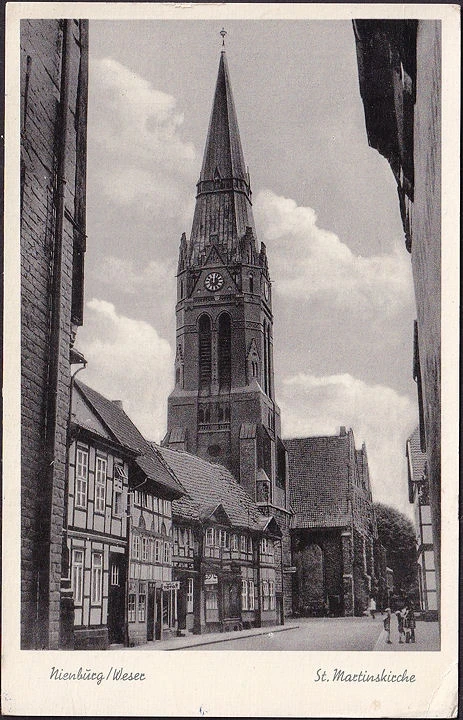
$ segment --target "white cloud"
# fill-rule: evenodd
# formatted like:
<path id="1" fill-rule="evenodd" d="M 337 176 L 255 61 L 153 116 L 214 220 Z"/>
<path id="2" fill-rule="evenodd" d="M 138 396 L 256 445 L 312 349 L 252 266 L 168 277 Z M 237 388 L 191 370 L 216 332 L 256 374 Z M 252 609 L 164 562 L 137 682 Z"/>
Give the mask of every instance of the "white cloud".
<path id="1" fill-rule="evenodd" d="M 398 247 L 392 254 L 364 257 L 355 255 L 334 233 L 318 227 L 316 214 L 313 208 L 298 206 L 294 200 L 276 195 L 270 190 L 259 192 L 255 206 L 260 228 L 266 241 L 270 243 L 272 276 L 276 278 L 275 291 L 294 300 L 309 299 L 321 294 L 325 302 L 356 310 L 376 308 L 386 313 L 398 312 L 412 297 L 412 286 L 410 262 L 406 253 Z"/>
<path id="2" fill-rule="evenodd" d="M 137 294 L 141 292 L 159 295 L 159 287 L 165 288 L 161 298 L 165 297 L 166 283 L 170 291 L 175 285 L 175 268 L 170 260 L 163 262 L 156 260 L 152 260 L 147 264 L 141 267 L 137 266 L 131 258 L 121 258 L 113 255 L 109 255 L 104 257 L 99 265 L 90 269 L 90 273 L 101 283 L 116 286 L 119 292 L 131 295 Z M 169 298 L 170 305 L 176 301 Z"/>
<path id="3" fill-rule="evenodd" d="M 173 354 L 169 343 L 159 335 L 154 327 L 148 323 L 118 314 L 113 304 L 95 298 L 86 303 L 86 324 L 79 333 L 79 348 L 84 354 L 88 362 L 88 367 L 79 377 L 111 400 L 118 399 L 123 401 L 124 409 L 139 429 L 147 438 L 159 441 L 163 436 L 166 425 L 166 391 L 173 386 Z"/>
<path id="4" fill-rule="evenodd" d="M 405 442 L 417 424 L 417 407 L 408 397 L 401 395 L 392 388 L 378 384 L 370 385 L 348 374 L 342 374 L 318 377 L 308 373 L 300 373 L 285 379 L 281 384 L 279 396 L 282 415 L 283 437 L 297 437 L 338 434 L 341 425 L 352 427 L 357 447 L 366 442 L 374 500 L 394 505 L 411 516 L 411 507 L 408 502 L 407 471 L 405 456 Z"/>
<path id="5" fill-rule="evenodd" d="M 149 82 L 114 59 L 104 58 L 92 62 L 89 90 L 89 161 L 92 165 L 91 179 L 111 200 L 123 205 L 137 204 L 143 209 L 170 217 L 177 213 L 180 202 L 190 196 L 197 171 L 197 159 L 194 144 L 183 140 L 180 132 L 184 116 L 176 109 L 176 98 L 154 88 Z"/>

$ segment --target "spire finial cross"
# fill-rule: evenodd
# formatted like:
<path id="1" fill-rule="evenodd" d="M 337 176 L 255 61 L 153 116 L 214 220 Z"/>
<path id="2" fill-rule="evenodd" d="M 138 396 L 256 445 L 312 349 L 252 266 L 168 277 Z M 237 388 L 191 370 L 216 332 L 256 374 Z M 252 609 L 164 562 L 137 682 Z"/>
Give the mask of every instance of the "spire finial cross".
<path id="1" fill-rule="evenodd" d="M 225 47 L 225 37 L 228 33 L 227 32 L 223 27 L 219 34 L 222 36 L 222 46 Z"/>

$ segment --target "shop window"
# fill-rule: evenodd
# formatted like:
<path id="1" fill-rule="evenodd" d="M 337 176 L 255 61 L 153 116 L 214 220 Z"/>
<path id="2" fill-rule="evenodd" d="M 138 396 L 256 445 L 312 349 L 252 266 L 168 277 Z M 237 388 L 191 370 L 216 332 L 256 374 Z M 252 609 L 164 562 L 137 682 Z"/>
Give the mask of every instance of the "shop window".
<path id="1" fill-rule="evenodd" d="M 146 595 L 144 594 L 140 594 L 138 600 L 138 620 L 139 622 L 143 622 L 145 621 L 146 611 Z"/>
<path id="2" fill-rule="evenodd" d="M 74 549 L 72 553 L 71 578 L 71 586 L 74 598 L 74 603 L 79 606 L 82 603 L 83 581 L 84 550 L 80 550 Z"/>
<path id="3" fill-rule="evenodd" d="M 270 609 L 270 600 L 269 587 L 269 583 L 267 580 L 263 580 L 262 583 L 262 608 L 264 611 Z"/>
<path id="4" fill-rule="evenodd" d="M 102 595 L 102 572 L 103 566 L 102 553 L 98 552 L 92 554 L 91 586 L 91 600 L 92 604 L 97 604 L 101 603 Z"/>
<path id="5" fill-rule="evenodd" d="M 88 474 L 88 452 L 81 449 L 77 449 L 76 458 L 76 507 L 86 508 L 87 504 Z"/>
<path id="6" fill-rule="evenodd" d="M 95 512 L 104 513 L 105 508 L 106 486 L 107 462 L 105 458 L 97 457 L 96 462 L 95 489 Z"/>
<path id="7" fill-rule="evenodd" d="M 136 620 L 136 598 L 135 594 L 129 594 L 128 597 L 128 621 L 131 622 L 135 622 Z"/>
<path id="8" fill-rule="evenodd" d="M 187 593 L 187 613 L 192 613 L 193 611 L 193 597 L 194 579 L 192 578 L 188 578 Z"/>
<path id="9" fill-rule="evenodd" d="M 206 610 L 218 610 L 218 594 L 216 589 L 207 588 L 205 591 L 206 606 Z"/>

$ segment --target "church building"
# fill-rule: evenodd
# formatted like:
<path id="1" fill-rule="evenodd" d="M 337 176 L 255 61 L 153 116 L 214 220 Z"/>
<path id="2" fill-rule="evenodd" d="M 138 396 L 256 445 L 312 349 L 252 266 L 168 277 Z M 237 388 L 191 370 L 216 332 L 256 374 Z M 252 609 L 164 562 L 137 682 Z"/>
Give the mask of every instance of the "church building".
<path id="1" fill-rule="evenodd" d="M 291 613 L 290 538 L 290 513 L 286 449 L 280 437 L 280 411 L 275 399 L 273 356 L 273 324 L 271 283 L 265 245 L 258 245 L 252 210 L 252 197 L 249 174 L 244 160 L 225 51 L 222 49 L 210 122 L 196 196 L 196 204 L 189 241 L 183 233 L 180 244 L 177 279 L 175 385 L 168 401 L 168 428 L 163 444 L 172 449 L 186 451 L 203 459 L 224 465 L 257 504 L 261 514 L 274 517 L 282 533 L 282 550 L 283 590 L 285 614 Z"/>

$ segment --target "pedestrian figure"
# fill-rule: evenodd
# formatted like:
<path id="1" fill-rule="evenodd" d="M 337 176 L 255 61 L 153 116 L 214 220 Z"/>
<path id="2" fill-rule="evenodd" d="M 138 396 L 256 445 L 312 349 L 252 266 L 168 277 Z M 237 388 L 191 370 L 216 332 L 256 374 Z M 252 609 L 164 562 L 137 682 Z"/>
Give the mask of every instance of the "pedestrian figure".
<path id="1" fill-rule="evenodd" d="M 399 644 L 403 644 L 403 640 L 405 636 L 404 623 L 404 617 L 401 610 L 397 610 L 395 614 L 396 614 L 398 625 L 399 640 Z"/>
<path id="2" fill-rule="evenodd" d="M 415 636 L 415 631 L 416 623 L 414 611 L 414 606 L 413 601 L 410 601 L 406 608 L 405 630 L 406 636 L 405 640 L 407 642 L 416 643 Z"/>
<path id="3" fill-rule="evenodd" d="M 391 609 L 387 608 L 385 612 L 386 612 L 386 616 L 383 621 L 384 630 L 386 631 L 386 643 L 388 644 L 392 644 L 392 641 L 390 639 L 390 635 L 391 613 Z"/>
<path id="4" fill-rule="evenodd" d="M 370 600 L 369 610 L 372 618 L 375 619 L 376 609 L 376 602 L 373 596 L 372 596 Z"/>

